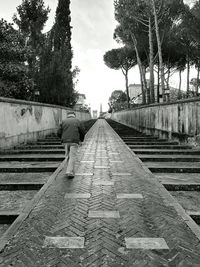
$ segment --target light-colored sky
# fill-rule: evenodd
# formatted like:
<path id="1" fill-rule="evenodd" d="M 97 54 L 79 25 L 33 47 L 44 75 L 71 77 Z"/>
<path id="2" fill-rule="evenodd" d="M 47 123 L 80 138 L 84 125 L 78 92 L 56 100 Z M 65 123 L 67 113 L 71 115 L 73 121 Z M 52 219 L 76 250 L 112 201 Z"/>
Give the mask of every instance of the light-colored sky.
<path id="1" fill-rule="evenodd" d="M 108 99 L 112 92 L 117 89 L 125 90 L 125 82 L 121 71 L 112 70 L 105 66 L 103 60 L 103 56 L 105 52 L 118 46 L 113 39 L 113 34 L 116 23 L 114 16 L 114 11 L 113 0 L 71 0 L 71 12 L 72 20 L 71 25 L 73 26 L 72 33 L 72 43 L 74 54 L 73 65 L 78 65 L 81 70 L 79 77 L 79 82 L 76 89 L 81 93 L 86 93 L 87 103 L 90 104 L 92 109 L 99 109 L 102 102 L 104 111 L 108 110 Z M 23 1 L 19 0 L 7 0 L 0 3 L 0 18 L 3 18 L 11 22 L 14 12 L 16 12 L 16 7 Z M 49 30 L 53 23 L 58 0 L 44 0 L 45 4 L 50 7 L 51 11 L 45 30 Z M 129 83 L 140 83 L 138 69 L 136 66 L 129 74 Z M 172 86 L 178 86 L 178 82 L 175 76 L 172 80 Z"/>

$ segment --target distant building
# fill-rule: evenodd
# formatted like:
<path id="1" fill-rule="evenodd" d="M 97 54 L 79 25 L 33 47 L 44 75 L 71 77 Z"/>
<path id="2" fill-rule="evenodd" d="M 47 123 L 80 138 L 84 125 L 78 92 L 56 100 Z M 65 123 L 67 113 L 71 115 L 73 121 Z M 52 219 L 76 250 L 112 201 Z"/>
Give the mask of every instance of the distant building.
<path id="1" fill-rule="evenodd" d="M 104 113 L 102 109 L 102 104 L 100 104 L 100 110 L 99 117 L 102 117 Z"/>
<path id="2" fill-rule="evenodd" d="M 141 84 L 130 84 L 129 87 L 129 92 L 131 103 L 138 104 L 142 104 L 142 95 Z M 168 91 L 169 93 L 167 94 L 169 101 L 175 101 L 179 99 L 179 97 L 182 98 L 186 97 L 186 92 L 181 90 L 180 93 L 180 97 L 179 94 L 179 89 L 175 88 L 170 86 Z M 156 103 L 157 101 L 158 89 L 156 84 L 154 87 L 155 101 Z M 147 80 L 147 86 L 149 86 L 149 80 Z M 162 102 L 162 100 L 159 101 Z M 167 90 L 166 91 L 167 93 Z"/>
<path id="3" fill-rule="evenodd" d="M 137 104 L 141 104 L 142 102 L 142 95 L 141 84 L 130 84 L 128 90 L 129 90 L 129 94 L 130 100 L 131 102 Z"/>
<path id="4" fill-rule="evenodd" d="M 97 110 L 93 110 L 93 119 L 97 119 L 98 115 Z"/>
<path id="5" fill-rule="evenodd" d="M 78 94 L 77 97 L 77 101 L 74 108 L 76 109 L 80 109 L 85 106 L 85 102 L 86 98 L 85 94 Z"/>

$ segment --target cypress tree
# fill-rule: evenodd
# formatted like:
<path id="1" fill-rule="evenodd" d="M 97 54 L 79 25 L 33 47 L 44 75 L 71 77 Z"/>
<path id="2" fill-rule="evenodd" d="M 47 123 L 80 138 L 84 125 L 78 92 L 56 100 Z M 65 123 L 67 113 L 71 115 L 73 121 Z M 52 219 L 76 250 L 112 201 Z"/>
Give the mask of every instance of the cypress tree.
<path id="1" fill-rule="evenodd" d="M 71 35 L 71 28 L 70 24 L 71 20 L 70 4 L 70 0 L 59 0 L 56 12 L 55 22 L 47 39 L 47 53 L 44 53 L 44 57 L 48 58 L 51 57 L 48 63 L 50 65 L 47 67 L 46 62 L 41 70 L 43 81 L 46 84 L 41 85 L 41 89 L 44 90 L 43 94 L 43 100 L 46 102 L 67 106 L 71 106 L 73 102 L 74 94 L 72 75 L 71 66 L 72 68 L 72 58 Z M 47 75 L 44 74 L 44 66 L 47 73 Z"/>

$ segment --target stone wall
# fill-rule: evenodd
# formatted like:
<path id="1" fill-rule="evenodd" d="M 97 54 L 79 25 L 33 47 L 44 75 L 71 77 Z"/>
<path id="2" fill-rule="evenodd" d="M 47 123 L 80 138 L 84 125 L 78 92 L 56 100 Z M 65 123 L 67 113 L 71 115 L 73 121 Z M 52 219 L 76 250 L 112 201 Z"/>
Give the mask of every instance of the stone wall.
<path id="1" fill-rule="evenodd" d="M 57 131 L 60 121 L 65 118 L 69 109 L 64 107 L 45 104 L 38 103 L 5 98 L 0 98 L 0 148 L 3 149 L 9 148 L 30 141 L 34 141 L 49 134 Z M 75 111 L 77 118 L 82 121 L 91 119 L 91 114 L 85 112 Z"/>
<path id="2" fill-rule="evenodd" d="M 148 134 L 152 134 L 159 137 L 163 138 L 178 139 L 181 141 L 185 142 L 185 141 L 196 144 L 200 144 L 200 98 L 196 98 L 194 99 L 186 100 L 182 100 L 172 103 L 168 104 L 166 103 L 140 107 L 130 110 L 126 110 L 118 112 L 112 114 L 111 118 L 117 121 L 133 127 L 134 128 L 144 133 Z"/>

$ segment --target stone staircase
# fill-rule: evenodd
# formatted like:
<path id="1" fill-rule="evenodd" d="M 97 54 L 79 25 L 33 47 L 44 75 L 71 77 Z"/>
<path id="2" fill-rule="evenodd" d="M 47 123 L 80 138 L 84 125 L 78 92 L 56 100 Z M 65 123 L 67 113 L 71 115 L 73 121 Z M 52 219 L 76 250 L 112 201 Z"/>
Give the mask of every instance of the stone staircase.
<path id="1" fill-rule="evenodd" d="M 113 121 L 108 120 L 109 123 L 129 147 L 140 159 L 165 187 L 178 201 L 190 216 L 194 219 L 196 223 L 200 224 L 200 153 L 200 149 L 194 148 L 186 144 L 180 144 L 176 141 L 171 141 L 151 136 L 146 136 L 134 130 L 134 129 Z"/>

